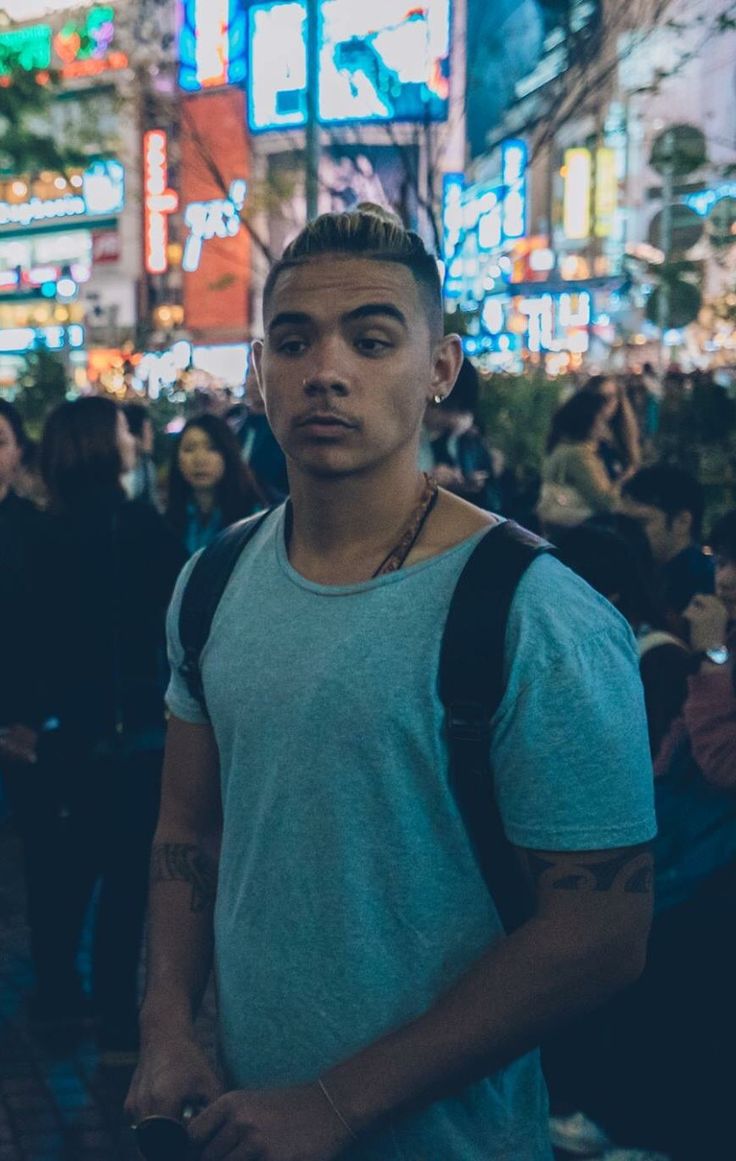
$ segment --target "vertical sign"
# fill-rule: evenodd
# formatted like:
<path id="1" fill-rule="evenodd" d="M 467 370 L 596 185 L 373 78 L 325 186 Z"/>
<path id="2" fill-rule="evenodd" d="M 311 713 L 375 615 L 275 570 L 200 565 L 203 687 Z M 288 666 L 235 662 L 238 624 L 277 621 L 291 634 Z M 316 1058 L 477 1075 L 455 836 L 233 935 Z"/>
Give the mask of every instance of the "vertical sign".
<path id="1" fill-rule="evenodd" d="M 572 240 L 582 240 L 588 238 L 590 233 L 592 160 L 590 150 L 583 148 L 574 148 L 566 150 L 564 157 L 564 180 L 563 225 L 565 236 Z"/>
<path id="2" fill-rule="evenodd" d="M 181 157 L 182 162 L 181 199 L 184 223 L 183 296 L 186 327 L 193 332 L 215 332 L 215 336 L 246 337 L 249 322 L 250 240 L 241 217 L 247 210 L 249 152 L 245 118 L 245 95 L 242 89 L 230 87 L 186 97 L 182 103 Z"/>
<path id="3" fill-rule="evenodd" d="M 524 237 L 526 233 L 526 195 L 527 146 L 523 140 L 511 139 L 504 142 L 502 148 L 502 184 L 504 188 L 502 218 L 502 234 L 504 239 L 514 240 Z"/>
<path id="4" fill-rule="evenodd" d="M 168 215 L 176 211 L 178 207 L 177 193 L 168 188 L 167 134 L 162 130 L 151 130 L 144 133 L 143 144 L 144 224 L 144 263 L 146 271 L 151 274 L 164 273 L 168 267 Z"/>

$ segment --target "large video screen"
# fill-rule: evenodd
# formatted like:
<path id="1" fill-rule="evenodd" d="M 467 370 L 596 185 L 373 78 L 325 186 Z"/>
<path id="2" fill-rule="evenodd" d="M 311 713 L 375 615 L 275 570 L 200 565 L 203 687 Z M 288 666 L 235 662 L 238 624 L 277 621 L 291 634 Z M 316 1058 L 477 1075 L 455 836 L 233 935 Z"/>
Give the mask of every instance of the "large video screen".
<path id="1" fill-rule="evenodd" d="M 450 0 L 371 0 L 365 4 L 350 0 L 324 0 L 320 7 L 318 105 L 320 120 L 325 123 L 384 121 L 434 121 L 446 119 L 448 111 L 450 42 Z M 251 129 L 261 130 L 304 125 L 305 115 L 306 52 L 306 6 L 300 0 L 284 3 L 261 3 L 250 6 L 249 117 Z"/>

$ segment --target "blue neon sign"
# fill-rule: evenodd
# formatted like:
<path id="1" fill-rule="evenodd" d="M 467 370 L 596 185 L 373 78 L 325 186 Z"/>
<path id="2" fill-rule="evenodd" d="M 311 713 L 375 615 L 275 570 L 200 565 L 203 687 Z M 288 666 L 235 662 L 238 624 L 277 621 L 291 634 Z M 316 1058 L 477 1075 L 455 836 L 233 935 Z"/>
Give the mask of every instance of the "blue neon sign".
<path id="1" fill-rule="evenodd" d="M 324 123 L 446 120 L 449 112 L 450 0 L 425 0 L 420 6 L 407 6 L 406 0 L 373 0 L 372 4 L 360 5 L 353 0 L 321 0 L 318 33 L 319 52 L 318 117 Z M 249 6 L 249 124 L 253 131 L 303 126 L 306 118 L 306 7 L 304 0 L 282 3 L 270 1 Z"/>
<path id="2" fill-rule="evenodd" d="M 179 86 L 192 93 L 202 89 L 242 83 L 246 75 L 246 15 L 239 0 L 179 0 Z"/>

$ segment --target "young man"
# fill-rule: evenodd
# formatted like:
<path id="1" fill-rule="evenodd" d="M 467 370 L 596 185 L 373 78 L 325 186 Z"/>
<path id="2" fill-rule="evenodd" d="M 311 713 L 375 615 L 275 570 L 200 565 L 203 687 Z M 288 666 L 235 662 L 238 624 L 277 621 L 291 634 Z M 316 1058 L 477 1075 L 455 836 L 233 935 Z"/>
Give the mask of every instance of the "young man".
<path id="1" fill-rule="evenodd" d="M 217 613 L 201 660 L 208 716 L 185 689 L 176 623 L 186 569 L 169 614 L 173 668 L 165 788 L 152 868 L 150 964 L 141 1021 L 142 1055 L 127 1102 L 128 1115 L 179 1114 L 187 1102 L 207 1105 L 189 1126 L 203 1160 L 327 1161 L 339 1154 L 357 1161 L 549 1161 L 546 1096 L 534 1047 L 544 1032 L 639 975 L 650 918 L 651 773 L 635 649 L 628 629 L 611 607 L 549 556 L 534 562 L 520 584 L 507 627 L 506 691 L 494 724 L 492 757 L 503 824 L 536 888 L 536 914 L 505 939 L 448 782 L 448 757 L 437 685 L 440 639 L 455 583 L 473 549 L 496 518 L 441 490 L 436 500 L 415 465 L 425 406 L 451 390 L 462 358 L 457 336 L 444 337 L 437 266 L 417 237 L 375 211 L 320 217 L 302 232 L 271 272 L 264 293 L 265 336 L 255 362 L 269 420 L 288 460 L 292 505 L 269 516 L 241 556 Z M 195 1043 L 192 1022 L 215 950 L 223 1076 L 215 1075 Z"/>
<path id="2" fill-rule="evenodd" d="M 665 609 L 671 615 L 680 615 L 696 593 L 713 593 L 714 582 L 712 558 L 703 553 L 698 544 L 704 508 L 703 488 L 694 477 L 682 469 L 671 465 L 659 464 L 639 470 L 623 487 L 620 511 L 637 520 L 647 535 L 661 583 L 661 594 Z"/>

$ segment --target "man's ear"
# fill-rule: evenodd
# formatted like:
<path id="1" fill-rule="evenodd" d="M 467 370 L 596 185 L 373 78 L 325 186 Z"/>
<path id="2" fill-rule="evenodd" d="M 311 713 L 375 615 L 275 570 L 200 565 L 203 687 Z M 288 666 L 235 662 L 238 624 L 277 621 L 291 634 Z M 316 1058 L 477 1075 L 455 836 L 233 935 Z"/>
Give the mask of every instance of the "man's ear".
<path id="1" fill-rule="evenodd" d="M 263 341 L 259 339 L 252 342 L 251 351 L 251 358 L 253 371 L 254 387 L 262 403 L 265 403 L 262 387 L 262 367 Z"/>
<path id="2" fill-rule="evenodd" d="M 460 370 L 463 358 L 462 343 L 459 335 L 451 334 L 443 337 L 436 345 L 433 352 L 430 399 L 445 398 L 451 393 Z"/>

